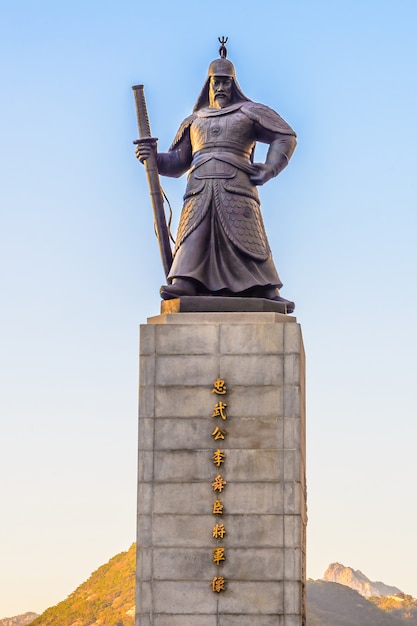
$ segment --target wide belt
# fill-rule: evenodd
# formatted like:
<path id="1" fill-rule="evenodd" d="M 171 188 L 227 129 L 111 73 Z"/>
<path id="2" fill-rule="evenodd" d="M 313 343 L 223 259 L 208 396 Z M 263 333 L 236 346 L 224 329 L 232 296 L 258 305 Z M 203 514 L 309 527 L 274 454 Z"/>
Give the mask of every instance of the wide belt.
<path id="1" fill-rule="evenodd" d="M 246 149 L 240 144 L 228 141 L 223 142 L 221 141 L 217 141 L 215 142 L 206 142 L 202 148 L 198 150 L 193 153 L 193 157 L 196 157 L 197 155 L 204 154 L 212 152 L 230 152 L 240 157 L 248 159 L 251 157 L 252 149 L 248 150 Z"/>
<path id="2" fill-rule="evenodd" d="M 249 174 L 253 174 L 256 170 L 248 158 L 244 158 L 241 154 L 237 155 L 231 151 L 218 151 L 208 150 L 204 152 L 201 150 L 194 154 L 190 170 L 189 171 L 190 173 L 197 168 L 211 160 L 214 159 L 227 163 Z"/>

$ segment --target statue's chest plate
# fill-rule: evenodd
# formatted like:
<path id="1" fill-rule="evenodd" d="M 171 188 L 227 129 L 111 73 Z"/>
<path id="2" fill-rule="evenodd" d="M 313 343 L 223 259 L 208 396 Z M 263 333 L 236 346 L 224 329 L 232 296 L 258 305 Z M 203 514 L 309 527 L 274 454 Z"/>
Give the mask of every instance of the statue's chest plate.
<path id="1" fill-rule="evenodd" d="M 190 131 L 193 154 L 194 153 L 204 148 L 211 147 L 214 149 L 225 149 L 229 146 L 238 152 L 244 154 L 250 152 L 254 144 L 253 137 L 253 122 L 245 115 L 239 111 L 230 114 L 204 117 L 198 117 L 193 121 Z"/>

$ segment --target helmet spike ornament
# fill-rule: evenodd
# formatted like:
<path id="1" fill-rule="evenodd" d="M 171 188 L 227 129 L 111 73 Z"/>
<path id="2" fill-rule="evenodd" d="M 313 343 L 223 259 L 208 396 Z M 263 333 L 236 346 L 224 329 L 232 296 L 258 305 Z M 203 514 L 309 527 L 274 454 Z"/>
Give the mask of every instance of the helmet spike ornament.
<path id="1" fill-rule="evenodd" d="M 219 49 L 219 54 L 221 58 L 226 58 L 227 56 L 227 49 L 225 45 L 227 43 L 228 39 L 228 37 L 226 37 L 222 36 L 221 38 L 219 37 L 218 39 L 221 45 Z"/>

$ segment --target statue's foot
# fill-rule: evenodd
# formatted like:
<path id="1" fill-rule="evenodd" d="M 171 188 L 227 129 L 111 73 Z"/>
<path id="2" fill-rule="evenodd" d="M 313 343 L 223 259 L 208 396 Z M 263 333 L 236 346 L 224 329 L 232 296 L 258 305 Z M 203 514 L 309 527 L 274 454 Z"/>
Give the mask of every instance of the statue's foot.
<path id="1" fill-rule="evenodd" d="M 271 287 L 266 289 L 263 295 L 263 297 L 271 300 L 285 304 L 287 308 L 287 313 L 292 313 L 295 308 L 295 303 L 284 298 L 279 295 L 279 289 Z"/>
<path id="2" fill-rule="evenodd" d="M 183 296 L 193 296 L 197 294 L 197 289 L 195 284 L 192 280 L 181 278 L 174 278 L 172 284 L 162 286 L 160 290 L 160 294 L 163 300 L 167 300 L 177 298 Z"/>

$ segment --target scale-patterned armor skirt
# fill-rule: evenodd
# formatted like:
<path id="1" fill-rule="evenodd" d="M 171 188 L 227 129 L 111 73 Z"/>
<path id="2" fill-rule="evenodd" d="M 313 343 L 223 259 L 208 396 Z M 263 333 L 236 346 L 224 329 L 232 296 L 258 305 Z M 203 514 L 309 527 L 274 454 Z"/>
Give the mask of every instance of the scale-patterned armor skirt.
<path id="1" fill-rule="evenodd" d="M 261 214 L 257 188 L 251 185 L 246 173 L 228 164 L 222 163 L 222 177 L 203 178 L 204 173 L 199 168 L 191 173 L 188 183 L 175 246 L 174 261 L 168 278 L 182 277 L 191 278 L 198 281 L 210 292 L 217 291 L 239 293 L 255 287 L 273 286 L 280 288 L 282 285 L 273 262 Z"/>

